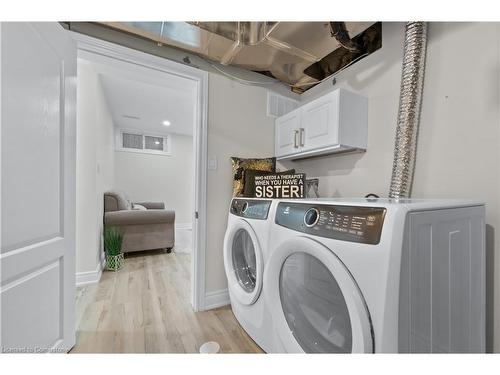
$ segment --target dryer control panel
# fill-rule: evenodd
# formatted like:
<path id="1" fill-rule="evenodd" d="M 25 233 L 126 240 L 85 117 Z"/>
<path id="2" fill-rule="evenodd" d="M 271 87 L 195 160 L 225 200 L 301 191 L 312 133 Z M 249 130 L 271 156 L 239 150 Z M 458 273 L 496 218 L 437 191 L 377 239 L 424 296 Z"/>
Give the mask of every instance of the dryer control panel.
<path id="1" fill-rule="evenodd" d="M 271 204 L 271 200 L 258 200 L 242 199 L 236 198 L 232 200 L 231 205 L 230 212 L 235 215 L 246 218 L 263 220 L 267 219 L 269 210 Z"/>
<path id="2" fill-rule="evenodd" d="M 387 209 L 378 207 L 369 207 L 334 205 L 320 205 L 282 202 L 278 204 L 275 222 L 279 225 L 301 232 L 317 236 L 346 241 L 369 244 L 379 244 L 386 210 Z"/>

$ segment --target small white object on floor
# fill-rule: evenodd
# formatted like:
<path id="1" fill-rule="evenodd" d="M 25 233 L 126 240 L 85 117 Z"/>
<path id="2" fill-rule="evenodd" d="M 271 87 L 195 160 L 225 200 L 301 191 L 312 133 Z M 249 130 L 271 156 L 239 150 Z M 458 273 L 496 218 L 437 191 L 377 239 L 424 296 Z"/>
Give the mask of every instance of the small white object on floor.
<path id="1" fill-rule="evenodd" d="M 219 353 L 220 349 L 220 345 L 217 342 L 213 341 L 208 341 L 210 342 L 206 342 L 200 346 L 199 352 L 202 354 L 214 354 Z"/>

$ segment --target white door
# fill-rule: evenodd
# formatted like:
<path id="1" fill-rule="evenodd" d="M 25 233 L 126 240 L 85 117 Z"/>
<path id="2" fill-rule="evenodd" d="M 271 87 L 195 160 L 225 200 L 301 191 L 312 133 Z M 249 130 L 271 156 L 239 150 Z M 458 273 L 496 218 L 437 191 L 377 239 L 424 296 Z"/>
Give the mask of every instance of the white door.
<path id="1" fill-rule="evenodd" d="M 339 107 L 339 100 L 340 90 L 336 90 L 331 93 L 302 106 L 302 112 L 300 136 L 300 144 L 303 146 L 302 151 L 308 151 L 334 145 L 338 143 Z"/>
<path id="2" fill-rule="evenodd" d="M 299 143 L 300 114 L 300 108 L 276 119 L 275 124 L 275 156 L 278 157 L 293 154 L 299 151 L 300 144 Z"/>
<path id="3" fill-rule="evenodd" d="M 279 247 L 271 250 L 271 257 L 267 260 L 264 280 L 266 304 L 271 311 L 275 333 L 285 352 L 300 353 L 373 353 L 373 340 L 369 314 L 363 296 L 348 270 L 332 251 L 316 241 L 303 237 L 296 237 L 282 243 Z"/>
<path id="4" fill-rule="evenodd" d="M 57 23 L 0 23 L 1 47 L 1 267 L 1 325 L 0 346 L 3 352 L 22 351 L 44 352 L 48 351 L 67 352 L 75 343 L 75 169 L 76 47 L 66 31 Z"/>

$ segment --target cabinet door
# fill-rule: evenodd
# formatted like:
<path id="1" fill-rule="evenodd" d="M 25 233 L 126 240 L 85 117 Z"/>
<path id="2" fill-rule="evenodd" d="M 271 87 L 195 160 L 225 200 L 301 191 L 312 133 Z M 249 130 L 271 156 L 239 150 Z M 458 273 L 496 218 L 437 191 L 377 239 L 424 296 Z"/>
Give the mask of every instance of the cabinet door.
<path id="1" fill-rule="evenodd" d="M 302 107 L 300 138 L 299 143 L 302 151 L 306 151 L 334 145 L 338 143 L 339 100 L 340 90 L 337 90 L 331 93 L 313 101 L 307 104 Z"/>
<path id="2" fill-rule="evenodd" d="M 300 126 L 300 110 L 298 109 L 276 119 L 275 124 L 275 155 L 278 157 L 295 153 L 299 150 L 299 144 L 298 133 Z"/>

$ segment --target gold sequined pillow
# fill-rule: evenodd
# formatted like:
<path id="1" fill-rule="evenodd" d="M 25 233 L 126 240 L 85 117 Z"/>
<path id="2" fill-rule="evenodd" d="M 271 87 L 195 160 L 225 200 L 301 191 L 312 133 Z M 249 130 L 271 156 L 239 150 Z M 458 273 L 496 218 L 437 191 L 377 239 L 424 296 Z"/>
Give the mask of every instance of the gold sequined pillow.
<path id="1" fill-rule="evenodd" d="M 268 172 L 276 172 L 276 158 L 266 158 L 258 159 L 256 158 L 248 159 L 236 157 L 232 157 L 233 179 L 233 196 L 238 197 L 243 195 L 245 183 L 245 170 L 249 169 Z"/>

